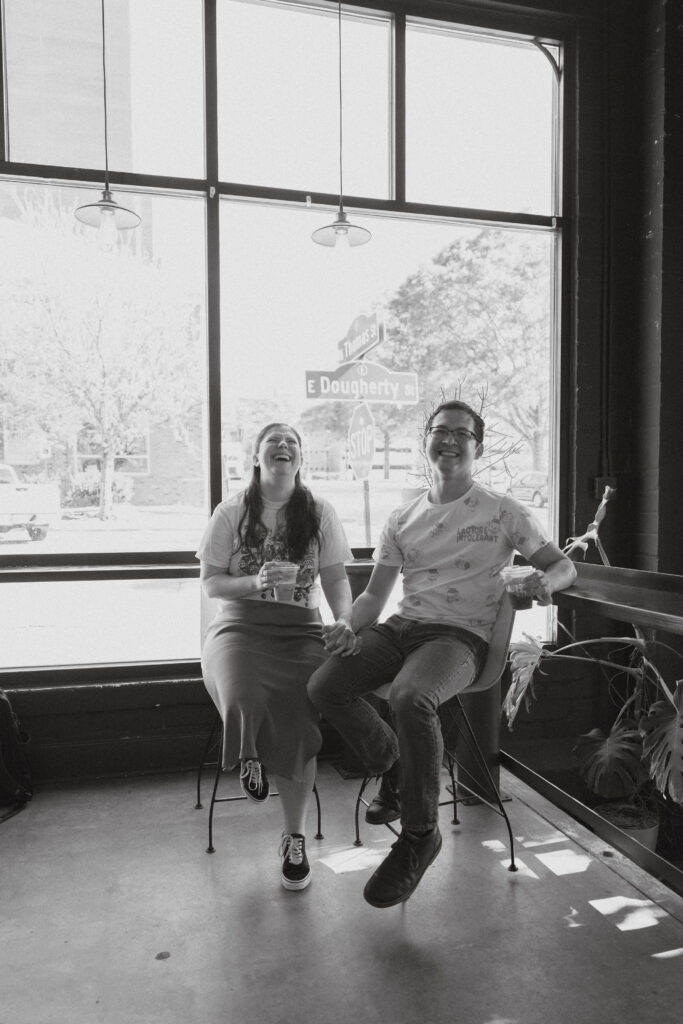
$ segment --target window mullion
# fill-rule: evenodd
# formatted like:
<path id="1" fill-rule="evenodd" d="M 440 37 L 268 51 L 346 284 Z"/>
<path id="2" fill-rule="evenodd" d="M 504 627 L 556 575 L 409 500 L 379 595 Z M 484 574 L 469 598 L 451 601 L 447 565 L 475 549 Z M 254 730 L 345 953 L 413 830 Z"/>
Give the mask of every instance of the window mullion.
<path id="1" fill-rule="evenodd" d="M 207 418 L 208 494 L 210 509 L 214 508 L 222 498 L 221 442 L 220 303 L 220 219 L 218 177 L 217 45 L 216 0 L 205 0 L 204 7 L 205 30 L 204 35 L 205 69 L 205 130 L 207 187 L 206 208 L 207 311 Z"/>
<path id="2" fill-rule="evenodd" d="M 393 74 L 393 194 L 397 203 L 401 205 L 405 203 L 406 195 L 405 168 L 406 145 L 405 124 L 406 70 L 405 51 L 406 33 L 406 19 L 404 14 L 397 14 L 394 19 Z"/>

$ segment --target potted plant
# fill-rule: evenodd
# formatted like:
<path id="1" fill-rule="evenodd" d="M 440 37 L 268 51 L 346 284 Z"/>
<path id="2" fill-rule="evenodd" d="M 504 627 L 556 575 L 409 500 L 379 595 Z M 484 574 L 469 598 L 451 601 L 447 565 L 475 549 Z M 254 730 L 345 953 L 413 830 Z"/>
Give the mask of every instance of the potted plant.
<path id="1" fill-rule="evenodd" d="M 647 769 L 643 761 L 643 741 L 635 721 L 619 717 L 606 736 L 597 728 L 578 738 L 573 752 L 577 759 L 579 773 L 590 790 L 607 802 L 596 805 L 595 810 L 613 824 L 630 834 L 651 849 L 655 850 L 659 828 L 659 816 Z"/>
<path id="2" fill-rule="evenodd" d="M 683 680 L 677 680 L 671 688 L 654 663 L 653 652 L 659 648 L 672 649 L 658 641 L 647 641 L 638 626 L 633 626 L 634 636 L 602 637 L 577 641 L 565 630 L 571 642 L 553 648 L 528 635 L 510 646 L 511 684 L 502 706 L 510 729 L 522 703 L 529 709 L 535 697 L 534 676 L 542 673 L 544 661 L 562 659 L 594 663 L 619 707 L 609 732 L 596 728 L 577 738 L 573 751 L 579 774 L 590 791 L 606 802 L 593 808 L 620 828 L 628 830 L 653 850 L 656 842 L 657 802 L 663 799 L 683 806 Z M 616 493 L 607 487 L 595 518 L 583 536 L 570 539 L 564 552 L 587 548 L 589 542 L 594 541 L 604 563 L 609 564 L 598 537 L 598 530 L 608 502 Z"/>

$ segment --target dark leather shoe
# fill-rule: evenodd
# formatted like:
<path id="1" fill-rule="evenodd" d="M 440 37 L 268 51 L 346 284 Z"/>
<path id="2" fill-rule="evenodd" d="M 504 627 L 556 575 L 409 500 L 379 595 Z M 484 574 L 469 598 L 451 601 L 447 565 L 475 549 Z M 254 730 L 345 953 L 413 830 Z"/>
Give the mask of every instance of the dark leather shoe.
<path id="1" fill-rule="evenodd" d="M 396 762 L 389 770 L 382 775 L 380 787 L 377 794 L 367 807 L 365 818 L 366 822 L 375 825 L 385 825 L 400 818 L 401 808 L 399 789 L 399 762 Z"/>
<path id="2" fill-rule="evenodd" d="M 383 795 L 381 789 L 367 807 L 365 815 L 365 821 L 370 824 L 377 825 L 385 825 L 395 821 L 400 818 L 401 811 L 400 798 L 396 792 Z"/>
<path id="3" fill-rule="evenodd" d="M 411 896 L 426 870 L 435 859 L 441 849 L 442 838 L 437 826 L 433 831 L 423 837 L 417 837 L 403 829 L 398 839 L 392 846 L 390 853 L 375 871 L 365 886 L 364 899 L 373 906 L 379 908 L 387 908 L 405 901 Z"/>

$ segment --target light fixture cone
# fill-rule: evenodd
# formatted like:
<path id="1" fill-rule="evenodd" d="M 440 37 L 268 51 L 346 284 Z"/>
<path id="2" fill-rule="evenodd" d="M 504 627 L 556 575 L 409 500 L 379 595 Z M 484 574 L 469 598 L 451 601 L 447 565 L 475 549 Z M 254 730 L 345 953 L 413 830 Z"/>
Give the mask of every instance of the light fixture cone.
<path id="1" fill-rule="evenodd" d="M 318 244 L 329 247 L 333 247 L 340 243 L 345 243 L 353 247 L 368 243 L 372 236 L 369 230 L 350 223 L 344 210 L 340 208 L 336 219 L 333 223 L 318 229 L 312 233 L 312 240 Z"/>
<path id="2" fill-rule="evenodd" d="M 78 220 L 87 225 L 96 228 L 100 227 L 103 212 L 113 214 L 116 230 L 127 230 L 137 227 L 142 220 L 137 213 L 121 206 L 114 200 L 111 191 L 105 187 L 102 192 L 102 198 L 96 203 L 88 204 L 78 207 L 75 211 L 75 215 Z"/>

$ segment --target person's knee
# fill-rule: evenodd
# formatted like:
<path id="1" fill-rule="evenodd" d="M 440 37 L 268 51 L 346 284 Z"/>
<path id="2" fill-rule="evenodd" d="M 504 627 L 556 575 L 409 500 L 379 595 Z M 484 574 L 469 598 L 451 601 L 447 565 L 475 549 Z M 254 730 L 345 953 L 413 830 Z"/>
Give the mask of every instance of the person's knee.
<path id="1" fill-rule="evenodd" d="M 425 693 L 409 679 L 394 682 L 390 696 L 390 708 L 396 722 L 413 718 L 417 712 L 435 710 L 435 705 Z"/>
<path id="2" fill-rule="evenodd" d="M 339 702 L 339 697 L 345 688 L 344 672 L 340 670 L 341 657 L 333 656 L 312 673 L 307 685 L 308 696 L 314 706 L 320 711 Z"/>

